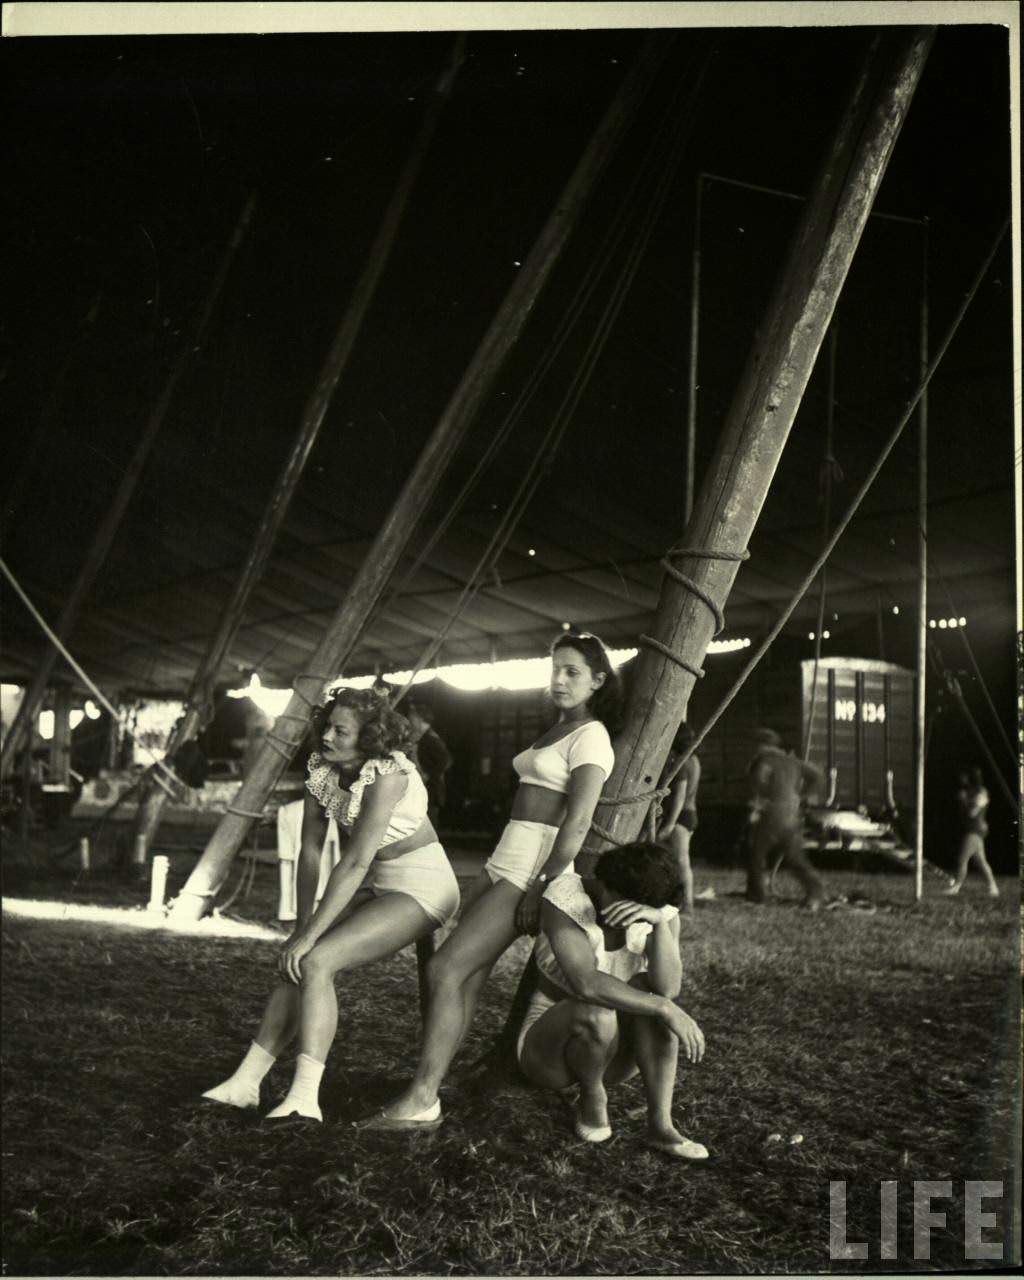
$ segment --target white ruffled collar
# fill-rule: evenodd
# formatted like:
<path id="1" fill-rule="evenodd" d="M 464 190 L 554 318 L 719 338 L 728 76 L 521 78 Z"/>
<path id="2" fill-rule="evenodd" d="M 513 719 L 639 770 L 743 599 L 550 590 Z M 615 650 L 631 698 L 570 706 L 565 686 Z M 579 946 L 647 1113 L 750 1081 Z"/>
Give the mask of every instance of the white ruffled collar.
<path id="1" fill-rule="evenodd" d="M 307 766 L 308 772 L 307 788 L 323 805 L 328 814 L 347 826 L 353 825 L 361 809 L 363 794 L 367 786 L 376 781 L 377 777 L 400 773 L 409 775 L 418 772 L 415 765 L 402 751 L 393 751 L 386 757 L 372 757 L 364 762 L 358 775 L 347 789 L 341 786 L 336 769 L 324 760 L 320 753 L 314 751 L 309 757 Z"/>

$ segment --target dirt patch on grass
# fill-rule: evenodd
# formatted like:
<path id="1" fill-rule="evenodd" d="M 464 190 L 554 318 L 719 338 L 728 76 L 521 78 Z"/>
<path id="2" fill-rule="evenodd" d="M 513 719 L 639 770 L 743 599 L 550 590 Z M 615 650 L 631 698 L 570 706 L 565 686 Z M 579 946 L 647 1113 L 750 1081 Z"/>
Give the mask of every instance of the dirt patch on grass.
<path id="1" fill-rule="evenodd" d="M 399 1089 L 417 1053 L 419 1015 L 411 951 L 340 982 L 341 1024 L 321 1092 L 327 1124 L 267 1122 L 198 1101 L 198 1094 L 230 1069 L 251 1036 L 272 970 L 274 942 L 5 916 L 4 1176 L 6 1268 L 14 1274 L 666 1274 L 849 1270 L 829 1260 L 828 1182 L 847 1180 L 848 1238 L 873 1242 L 865 1270 L 964 1269 L 962 1198 L 945 1203 L 947 1227 L 932 1236 L 930 1259 L 913 1259 L 912 1180 L 1009 1180 L 1017 1082 L 1016 925 L 1012 902 L 969 897 L 912 904 L 906 879 L 874 877 L 846 888 L 871 894 L 879 911 L 806 914 L 785 902 L 753 910 L 731 896 L 736 877 L 717 874 L 718 900 L 702 906 L 684 938 L 685 1004 L 705 1029 L 709 1053 L 699 1069 L 682 1071 L 677 1098 L 681 1128 L 710 1146 L 707 1166 L 676 1165 L 642 1148 L 643 1094 L 633 1081 L 612 1093 L 614 1138 L 598 1149 L 576 1141 L 556 1098 L 501 1079 L 449 1084 L 444 1092 L 446 1123 L 432 1135 L 374 1135 L 351 1126 Z M 476 1056 L 502 1019 L 526 949 L 520 942 L 498 968 L 460 1062 Z M 885 1178 L 900 1183 L 899 1260 L 879 1262 L 878 1184 Z M 241 908 L 265 923 L 272 917 L 273 879 L 268 868 Z M 67 901 L 110 901 L 101 884 L 66 881 L 49 889 Z M 267 1079 L 265 1102 L 283 1093 L 291 1067 L 281 1062 Z M 1006 1202 L 984 1206 L 999 1215 L 994 1240 L 1006 1227 Z"/>

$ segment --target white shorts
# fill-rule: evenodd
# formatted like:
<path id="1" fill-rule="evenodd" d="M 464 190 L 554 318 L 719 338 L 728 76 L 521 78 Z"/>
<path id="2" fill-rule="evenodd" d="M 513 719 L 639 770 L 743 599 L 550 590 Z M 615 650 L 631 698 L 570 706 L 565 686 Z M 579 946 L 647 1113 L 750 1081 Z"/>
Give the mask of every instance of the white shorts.
<path id="1" fill-rule="evenodd" d="M 493 883 L 503 878 L 525 892 L 546 862 L 559 829 L 549 824 L 513 819 L 507 824 L 495 849 L 484 868 Z M 564 870 L 571 873 L 574 866 L 570 863 Z"/>
<path id="2" fill-rule="evenodd" d="M 444 925 L 459 909 L 460 897 L 457 879 L 441 843 L 434 842 L 391 860 L 374 862 L 371 875 L 365 884 L 378 897 L 390 893 L 402 893 L 411 897 L 439 925 Z"/>
<path id="3" fill-rule="evenodd" d="M 526 1036 L 531 1028 L 547 1011 L 555 1006 L 557 1002 L 540 990 L 536 990 L 533 994 L 524 1016 L 522 1024 L 516 1042 L 516 1060 L 521 1064 Z"/>

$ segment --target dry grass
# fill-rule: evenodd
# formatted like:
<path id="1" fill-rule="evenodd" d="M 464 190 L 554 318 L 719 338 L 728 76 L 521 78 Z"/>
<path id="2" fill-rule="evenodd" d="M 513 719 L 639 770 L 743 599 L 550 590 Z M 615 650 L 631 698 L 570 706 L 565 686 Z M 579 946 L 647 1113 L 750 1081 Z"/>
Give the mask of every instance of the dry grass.
<path id="1" fill-rule="evenodd" d="M 850 1270 L 828 1259 L 828 1180 L 848 1180 L 850 1238 L 878 1240 L 878 1181 L 897 1178 L 901 1189 L 899 1263 L 868 1262 L 862 1269 L 964 1269 L 963 1234 L 956 1201 L 927 1261 L 912 1257 L 910 1206 L 912 1179 L 985 1179 L 1009 1182 L 1017 1087 L 1017 932 L 1012 884 L 996 904 L 976 893 L 914 905 L 903 877 L 833 878 L 832 891 L 865 891 L 880 907 L 874 916 L 843 910 L 810 917 L 784 901 L 756 910 L 741 903 L 737 873 L 712 872 L 719 898 L 702 906 L 684 939 L 685 1003 L 707 1032 L 708 1057 L 679 1082 L 681 1127 L 713 1150 L 707 1167 L 678 1166 L 641 1148 L 642 1093 L 632 1082 L 613 1094 L 614 1140 L 596 1149 L 574 1140 L 556 1100 L 515 1083 L 452 1084 L 445 1090 L 446 1122 L 434 1135 L 374 1135 L 350 1125 L 396 1091 L 417 1049 L 418 1012 L 411 952 L 367 971 L 341 986 L 342 1023 L 322 1089 L 327 1124 L 266 1122 L 196 1101 L 198 1093 L 229 1070 L 251 1034 L 272 965 L 273 943 L 179 936 L 80 923 L 4 918 L 4 1212 L 7 1274 L 607 1274 Z M 108 903 L 142 898 L 113 881 L 8 884 L 8 894 Z M 502 1017 L 525 947 L 520 942 L 489 986 L 466 1056 L 479 1051 Z M 235 904 L 251 917 L 270 918 L 273 869 L 261 868 L 253 898 Z M 274 1069 L 265 1098 L 284 1091 L 289 1067 Z"/>

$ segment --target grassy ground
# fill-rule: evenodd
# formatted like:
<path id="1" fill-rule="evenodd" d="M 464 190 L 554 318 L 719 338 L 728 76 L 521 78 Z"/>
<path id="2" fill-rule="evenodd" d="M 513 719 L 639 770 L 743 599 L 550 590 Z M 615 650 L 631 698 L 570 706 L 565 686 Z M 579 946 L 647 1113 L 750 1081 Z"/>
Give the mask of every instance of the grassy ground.
<path id="1" fill-rule="evenodd" d="M 515 1082 L 451 1083 L 445 1090 L 446 1123 L 434 1134 L 374 1135 L 351 1126 L 397 1090 L 416 1053 L 418 1022 L 414 961 L 408 952 L 350 979 L 341 988 L 342 1021 L 322 1093 L 327 1124 L 273 1124 L 197 1101 L 198 1093 L 230 1071 L 251 1035 L 272 967 L 273 941 L 211 935 L 198 938 L 82 920 L 37 920 L 9 913 L 4 920 L 4 1266 L 7 1274 L 600 1274 L 965 1269 L 961 1187 L 965 1178 L 1004 1181 L 1006 1199 L 984 1204 L 998 1219 L 984 1239 L 1002 1240 L 1014 1187 L 1018 1044 L 1016 884 L 993 903 L 973 884 L 959 897 L 912 902 L 909 877 L 833 875 L 830 892 L 868 895 L 875 914 L 843 908 L 811 917 L 784 898 L 758 910 L 741 902 L 739 873 L 715 870 L 698 876 L 717 890 L 684 931 L 685 1003 L 708 1036 L 705 1063 L 681 1074 L 677 1096 L 680 1127 L 713 1151 L 707 1166 L 674 1164 L 641 1148 L 642 1093 L 632 1082 L 612 1093 L 613 1141 L 595 1149 L 575 1139 L 556 1100 Z M 129 905 L 143 896 L 110 880 L 36 877 L 7 883 L 9 896 Z M 930 1259 L 912 1257 L 912 1180 L 953 1180 L 945 1230 L 932 1232 Z M 519 942 L 489 986 L 466 1056 L 473 1057 L 500 1023 L 526 949 Z M 829 1181 L 846 1179 L 850 1239 L 871 1241 L 867 1263 L 829 1262 Z M 899 1182 L 899 1257 L 878 1261 L 879 1181 Z M 273 917 L 274 869 L 262 867 L 250 898 L 236 900 L 233 912 L 268 921 Z M 271 1073 L 265 1099 L 283 1093 L 290 1068 L 282 1063 Z"/>

